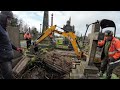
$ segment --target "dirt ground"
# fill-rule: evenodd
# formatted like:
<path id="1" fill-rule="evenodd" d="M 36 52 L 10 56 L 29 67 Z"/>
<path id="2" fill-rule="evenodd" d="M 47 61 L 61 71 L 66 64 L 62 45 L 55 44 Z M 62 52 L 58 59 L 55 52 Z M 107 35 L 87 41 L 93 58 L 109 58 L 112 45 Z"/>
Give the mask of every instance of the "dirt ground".
<path id="1" fill-rule="evenodd" d="M 115 68 L 113 72 L 115 74 L 120 78 L 120 66 L 119 66 Z"/>

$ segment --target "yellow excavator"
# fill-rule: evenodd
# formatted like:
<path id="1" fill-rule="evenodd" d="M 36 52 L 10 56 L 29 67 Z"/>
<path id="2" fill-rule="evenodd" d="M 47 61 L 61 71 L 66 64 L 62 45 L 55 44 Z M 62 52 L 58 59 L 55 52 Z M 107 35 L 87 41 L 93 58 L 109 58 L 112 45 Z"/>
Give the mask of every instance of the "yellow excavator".
<path id="1" fill-rule="evenodd" d="M 45 31 L 37 40 L 36 40 L 34 44 L 38 45 L 36 44 L 38 44 L 45 39 L 45 38 L 50 36 L 54 33 L 56 33 L 62 35 L 67 38 L 68 38 L 72 45 L 76 55 L 77 55 L 78 60 L 82 59 L 82 57 L 88 57 L 88 55 L 83 51 L 82 50 L 79 45 L 77 39 L 77 37 L 74 32 L 71 31 L 67 32 L 66 31 L 62 32 L 57 30 L 57 29 L 55 28 L 59 26 L 55 25 L 50 27 L 46 30 Z M 98 21 L 96 22 L 91 24 L 88 26 L 86 31 L 87 32 L 89 26 L 93 24 L 96 24 L 98 22 L 100 22 L 100 25 L 102 29 L 108 27 L 115 27 L 114 33 L 115 31 L 116 33 L 116 28 L 113 22 L 113 21 L 105 19 L 104 19 L 100 21 Z M 101 36 L 103 38 L 102 36 L 104 35 L 98 35 Z M 61 29 L 65 30 L 62 28 L 61 28 Z M 86 33 L 85 34 L 86 37 Z M 101 31 L 102 33 L 102 30 Z M 115 37 L 115 34 L 114 35 Z"/>
<path id="2" fill-rule="evenodd" d="M 45 38 L 50 36 L 54 33 L 56 33 L 62 35 L 70 40 L 70 41 L 77 56 L 78 60 L 80 60 L 83 55 L 87 56 L 81 51 L 83 50 L 80 50 L 80 47 L 78 43 L 77 38 L 74 32 L 63 32 L 56 30 L 57 25 L 53 25 L 55 26 L 52 26 L 46 30 L 45 31 L 36 41 L 35 44 L 37 45 L 38 44 L 45 39 Z"/>

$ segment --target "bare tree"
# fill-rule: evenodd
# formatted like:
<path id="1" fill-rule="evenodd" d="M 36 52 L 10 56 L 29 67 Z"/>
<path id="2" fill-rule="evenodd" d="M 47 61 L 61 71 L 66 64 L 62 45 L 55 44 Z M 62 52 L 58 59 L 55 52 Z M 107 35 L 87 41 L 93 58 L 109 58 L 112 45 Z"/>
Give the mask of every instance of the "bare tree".
<path id="1" fill-rule="evenodd" d="M 24 20 L 20 19 L 18 20 L 19 26 L 20 33 L 21 32 L 25 31 L 23 29 L 23 24 L 24 26 L 23 21 Z"/>
<path id="2" fill-rule="evenodd" d="M 18 27 L 18 17 L 14 15 L 12 20 L 10 26 L 14 27 Z"/>
<path id="3" fill-rule="evenodd" d="M 31 31 L 31 33 L 33 37 L 33 39 L 36 39 L 38 36 L 38 32 L 36 27 L 32 27 L 30 33 Z"/>
<path id="4" fill-rule="evenodd" d="M 23 27 L 23 31 L 26 33 L 29 29 L 29 27 L 26 23 Z"/>

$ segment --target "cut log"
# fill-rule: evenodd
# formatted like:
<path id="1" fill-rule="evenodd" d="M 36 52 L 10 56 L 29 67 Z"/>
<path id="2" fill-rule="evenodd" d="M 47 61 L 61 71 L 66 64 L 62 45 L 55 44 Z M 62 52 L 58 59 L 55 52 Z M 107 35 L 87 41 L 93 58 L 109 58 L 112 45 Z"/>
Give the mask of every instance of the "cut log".
<path id="1" fill-rule="evenodd" d="M 15 72 L 17 74 L 22 74 L 25 69 L 28 62 L 29 60 L 30 62 L 30 58 L 29 58 L 25 56 L 17 63 L 17 65 L 13 68 L 13 72 Z"/>
<path id="2" fill-rule="evenodd" d="M 14 68 L 17 64 L 23 57 L 23 55 L 19 57 L 12 60 L 12 67 Z"/>

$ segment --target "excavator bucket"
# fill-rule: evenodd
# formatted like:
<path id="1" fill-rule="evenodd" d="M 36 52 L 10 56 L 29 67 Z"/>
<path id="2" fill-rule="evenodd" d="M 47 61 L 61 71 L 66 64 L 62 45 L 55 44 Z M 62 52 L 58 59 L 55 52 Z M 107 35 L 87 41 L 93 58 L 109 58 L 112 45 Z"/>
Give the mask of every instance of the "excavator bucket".
<path id="1" fill-rule="evenodd" d="M 112 20 L 104 19 L 102 21 L 101 19 L 100 25 L 102 29 L 109 27 L 116 27 L 114 22 Z"/>
<path id="2" fill-rule="evenodd" d="M 104 19 L 100 21 L 100 23 L 101 29 L 108 28 L 109 27 L 113 27 L 114 29 L 114 37 L 116 33 L 116 25 L 115 24 L 112 20 Z M 102 32 L 103 31 L 101 31 L 101 32 Z"/>

